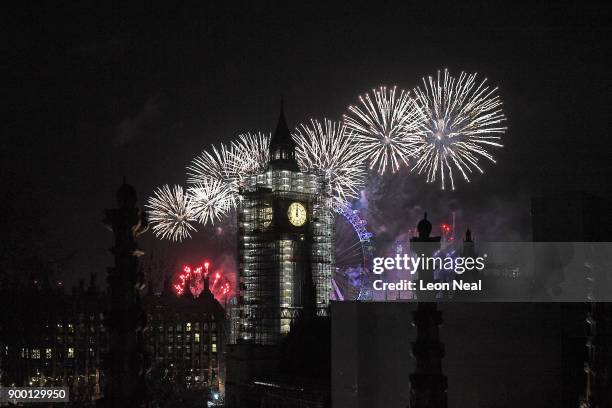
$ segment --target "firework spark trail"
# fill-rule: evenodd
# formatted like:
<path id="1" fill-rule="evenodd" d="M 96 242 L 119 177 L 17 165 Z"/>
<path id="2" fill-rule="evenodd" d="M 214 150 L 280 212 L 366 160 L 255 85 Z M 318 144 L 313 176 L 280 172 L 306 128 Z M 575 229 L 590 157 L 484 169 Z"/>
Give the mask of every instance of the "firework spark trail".
<path id="1" fill-rule="evenodd" d="M 224 188 L 213 190 L 223 194 L 224 198 L 229 198 L 228 202 L 231 208 L 235 208 L 238 191 L 241 175 L 242 163 L 233 145 L 227 146 L 221 144 L 219 148 L 212 146 L 212 153 L 205 151 L 195 158 L 187 168 L 187 183 L 196 189 L 205 186 L 218 185 L 214 182 L 220 182 Z M 208 202 L 214 199 L 210 194 L 206 198 Z M 213 200 L 216 202 L 221 200 Z"/>
<path id="2" fill-rule="evenodd" d="M 447 176 L 454 191 L 455 185 L 453 174 L 453 166 L 460 172 L 465 180 L 469 182 L 469 174 L 476 170 L 484 172 L 478 163 L 479 157 L 484 157 L 494 163 L 496 159 L 485 149 L 489 146 L 502 147 L 501 136 L 506 130 L 501 124 L 506 119 L 501 108 L 503 102 L 496 93 L 498 88 L 489 87 L 485 78 L 479 85 L 476 81 L 476 73 L 472 74 L 461 73 L 458 79 L 451 76 L 446 68 L 442 78 L 439 70 L 435 79 L 429 76 L 427 80 L 423 78 L 423 91 L 419 86 L 415 90 L 417 103 L 425 115 L 425 133 L 419 138 L 416 164 L 411 168 L 420 174 L 425 173 L 428 182 L 434 182 L 439 174 L 442 189 L 445 188 Z"/>
<path id="3" fill-rule="evenodd" d="M 209 278 L 209 289 L 219 301 L 231 291 L 231 285 L 227 278 L 218 269 L 214 274 L 214 278 L 210 281 L 210 264 L 207 260 L 202 266 L 192 267 L 188 265 L 184 266 L 181 274 L 178 275 L 173 287 L 177 295 L 180 296 L 184 294 L 186 289 L 189 289 L 192 296 L 199 297 L 205 288 L 204 280 Z"/>
<path id="4" fill-rule="evenodd" d="M 358 143 L 369 162 L 369 168 L 377 170 L 380 175 L 390 171 L 394 174 L 403 164 L 408 165 L 408 158 L 413 155 L 418 137 L 423 131 L 423 115 L 408 91 L 391 88 L 381 87 L 372 91 L 373 96 L 367 93 L 359 98 L 360 102 L 359 106 L 348 106 L 349 113 L 344 116 L 344 120 L 349 129 L 355 132 Z"/>
<path id="5" fill-rule="evenodd" d="M 149 222 L 151 223 L 153 231 L 158 238 L 167 239 L 174 241 L 182 241 L 183 239 L 192 237 L 190 232 L 197 230 L 190 224 L 195 221 L 194 214 L 193 204 L 188 194 L 186 194 L 181 186 L 176 185 L 172 187 L 165 185 L 156 190 L 153 196 L 149 198 L 147 205 Z"/>
<path id="6" fill-rule="evenodd" d="M 215 179 L 204 178 L 202 182 L 194 185 L 188 189 L 188 195 L 190 196 L 193 215 L 199 222 L 205 226 L 209 222 L 214 225 L 215 220 L 219 220 L 229 212 L 231 208 L 234 208 L 236 204 L 236 193 L 228 189 L 225 182 Z"/>
<path id="7" fill-rule="evenodd" d="M 243 177 L 247 175 L 256 174 L 265 170 L 269 161 L 269 146 L 272 135 L 259 132 L 257 133 L 248 133 L 239 135 L 238 140 L 232 141 L 231 144 L 233 148 L 234 159 L 233 162 L 239 166 L 238 172 Z"/>
<path id="8" fill-rule="evenodd" d="M 316 120 L 311 120 L 310 125 L 301 124 L 292 135 L 297 145 L 296 152 L 297 159 L 301 169 L 306 172 L 311 171 L 322 175 L 330 188 L 332 194 L 337 201 L 344 202 L 350 198 L 358 198 L 360 190 L 365 185 L 365 170 L 363 155 L 357 147 L 357 143 L 354 134 L 350 132 L 344 124 L 325 119 L 323 124 Z"/>

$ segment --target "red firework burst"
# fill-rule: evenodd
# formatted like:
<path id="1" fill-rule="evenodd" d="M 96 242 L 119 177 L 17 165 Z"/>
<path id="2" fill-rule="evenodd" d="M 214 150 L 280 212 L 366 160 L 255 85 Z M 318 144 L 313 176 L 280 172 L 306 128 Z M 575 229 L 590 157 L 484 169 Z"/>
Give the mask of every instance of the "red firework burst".
<path id="1" fill-rule="evenodd" d="M 208 279 L 209 289 L 219 301 L 223 300 L 227 297 L 231 290 L 230 281 L 223 275 L 223 271 L 219 269 L 210 274 L 211 265 L 209 261 L 206 261 L 201 265 L 194 267 L 186 264 L 183 268 L 182 273 L 177 276 L 177 280 L 173 287 L 177 295 L 181 297 L 187 288 L 188 288 L 194 297 L 198 297 L 204 289 L 206 280 Z"/>

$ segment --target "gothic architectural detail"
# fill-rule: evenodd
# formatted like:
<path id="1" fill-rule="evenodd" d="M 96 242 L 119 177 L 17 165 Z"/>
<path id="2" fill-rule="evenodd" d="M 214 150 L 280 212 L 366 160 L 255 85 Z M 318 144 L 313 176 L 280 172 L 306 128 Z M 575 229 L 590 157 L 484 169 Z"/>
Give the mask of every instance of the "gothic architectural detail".
<path id="1" fill-rule="evenodd" d="M 108 268 L 108 281 L 110 308 L 105 324 L 108 328 L 109 350 L 105 363 L 106 377 L 107 381 L 104 400 L 107 407 L 138 407 L 145 399 L 145 381 L 143 330 L 147 322 L 141 304 L 141 291 L 144 287 L 143 278 L 138 266 L 138 259 L 143 253 L 137 246 L 136 237 L 148 229 L 145 213 L 136 207 L 137 198 L 135 189 L 126 183 L 124 178 L 124 182 L 117 192 L 118 209 L 106 209 L 104 223 L 114 234 L 114 246 L 110 249 L 115 261 L 114 267 Z"/>
<path id="2" fill-rule="evenodd" d="M 326 315 L 330 299 L 332 270 L 334 263 L 334 218 L 320 176 L 301 172 L 295 157 L 295 143 L 291 136 L 282 107 L 280 117 L 270 144 L 270 164 L 264 172 L 247 178 L 241 187 L 238 211 L 239 257 L 239 291 L 238 304 L 232 319 L 232 342 L 245 341 L 265 345 L 278 344 L 289 331 L 296 318 L 311 305 L 316 315 Z M 310 305 L 310 293 L 315 295 Z"/>
<path id="3" fill-rule="evenodd" d="M 222 356 L 225 343 L 225 311 L 209 289 L 208 276 L 204 280 L 204 289 L 198 296 L 194 296 L 189 289 L 178 296 L 173 290 L 169 279 L 160 294 L 149 293 L 144 300 L 147 316 L 147 331 L 145 335 L 145 346 L 150 364 L 149 381 L 154 397 L 158 401 L 191 391 L 206 395 L 212 402 L 224 393 L 224 369 Z"/>
<path id="4" fill-rule="evenodd" d="M 412 354 L 416 361 L 416 371 L 410 375 L 410 408 L 447 408 L 447 379 L 442 370 L 442 359 L 445 353 L 444 344 L 440 342 L 439 333 L 439 327 L 442 322 L 441 312 L 437 308 L 436 297 L 429 292 L 421 292 L 417 294 L 419 300 L 416 310 L 413 315 L 413 322 L 417 330 L 417 338 L 412 344 Z M 418 237 L 411 238 L 411 247 L 413 252 L 427 256 L 432 256 L 440 247 L 440 236 L 431 237 L 432 225 L 427 219 L 427 213 L 417 225 Z M 418 270 L 418 278 L 430 282 L 434 279 L 432 271 Z"/>

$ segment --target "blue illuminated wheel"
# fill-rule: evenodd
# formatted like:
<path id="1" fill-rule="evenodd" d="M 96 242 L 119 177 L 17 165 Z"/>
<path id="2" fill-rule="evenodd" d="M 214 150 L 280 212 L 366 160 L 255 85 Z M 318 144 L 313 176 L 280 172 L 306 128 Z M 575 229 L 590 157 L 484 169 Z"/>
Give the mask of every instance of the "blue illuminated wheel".
<path id="1" fill-rule="evenodd" d="M 335 222 L 335 246 L 336 266 L 332 278 L 332 300 L 365 300 L 371 298 L 371 291 L 368 283 L 369 269 L 373 252 L 373 234 L 367 230 L 366 221 L 361 218 L 359 211 L 348 205 L 337 204 L 333 207 L 337 215 Z"/>

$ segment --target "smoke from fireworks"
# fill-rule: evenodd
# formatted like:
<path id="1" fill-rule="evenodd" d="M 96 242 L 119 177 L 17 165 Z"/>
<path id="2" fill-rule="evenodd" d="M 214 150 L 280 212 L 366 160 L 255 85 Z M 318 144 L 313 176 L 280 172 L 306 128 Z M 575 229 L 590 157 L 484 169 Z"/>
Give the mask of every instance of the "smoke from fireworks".
<path id="1" fill-rule="evenodd" d="M 364 96 L 360 96 L 360 105 L 348 107 L 349 113 L 344 116 L 344 120 L 349 129 L 355 132 L 357 140 L 368 161 L 370 169 L 376 169 L 379 174 L 383 174 L 389 171 L 394 173 L 404 164 L 408 165 L 408 158 L 414 154 L 415 136 L 422 132 L 422 114 L 408 92 L 394 88 L 381 87 L 372 91 L 372 96 L 368 93 Z"/>
<path id="2" fill-rule="evenodd" d="M 365 183 L 366 165 L 381 175 L 388 172 L 395 173 L 409 164 L 409 159 L 415 159 L 410 169 L 426 176 L 428 182 L 434 182 L 439 176 L 443 190 L 448 180 L 454 191 L 455 185 L 453 171 L 458 170 L 466 181 L 474 170 L 484 172 L 479 163 L 480 156 L 495 162 L 487 147 L 502 147 L 501 136 L 507 128 L 500 125 L 506 119 L 501 108 L 502 103 L 495 88 L 490 88 L 485 81 L 476 83 L 476 74 L 461 73 L 456 79 L 445 70 L 443 75 L 438 71 L 437 78 L 423 78 L 423 87 L 416 87 L 414 100 L 409 92 L 393 88 L 379 87 L 359 98 L 360 103 L 349 108 L 341 123 L 325 120 L 321 123 L 313 119 L 309 124 L 299 126 L 292 136 L 297 143 L 296 156 L 302 171 L 322 174 L 337 204 L 358 197 Z M 240 185 L 245 177 L 265 171 L 269 161 L 270 133 L 244 133 L 228 145 L 222 144 L 198 155 L 187 168 L 187 181 L 189 188 L 185 193 L 180 186 L 162 186 L 149 200 L 150 220 L 157 237 L 179 241 L 190 236 L 195 229 L 191 222 L 198 221 L 203 224 L 214 223 L 235 209 Z"/>
<path id="3" fill-rule="evenodd" d="M 191 236 L 190 232 L 197 230 L 191 224 L 194 220 L 194 211 L 193 204 L 189 195 L 185 193 L 182 187 L 178 185 L 172 187 L 165 185 L 156 190 L 153 196 L 149 198 L 147 205 L 149 221 L 156 236 L 163 239 L 169 239 L 175 241 L 180 241 Z"/>
<path id="4" fill-rule="evenodd" d="M 329 186 L 332 194 L 338 201 L 344 202 L 349 198 L 358 198 L 360 189 L 364 186 L 365 174 L 363 156 L 356 146 L 355 136 L 347 130 L 346 125 L 326 119 L 323 124 L 316 120 L 311 120 L 310 125 L 301 124 L 293 135 L 297 145 L 296 156 L 302 171 L 314 172 L 322 175 Z"/>
<path id="5" fill-rule="evenodd" d="M 502 147 L 500 135 L 507 129 L 499 124 L 506 119 L 501 109 L 502 101 L 496 93 L 498 89 L 487 86 L 486 79 L 478 84 L 476 80 L 476 74 L 468 74 L 461 72 L 458 79 L 450 75 L 445 69 L 442 78 L 439 70 L 436 78 L 423 78 L 423 89 L 417 87 L 415 91 L 417 103 L 425 115 L 425 132 L 418 140 L 417 161 L 413 168 L 420 174 L 425 173 L 428 182 L 434 182 L 439 174 L 442 189 L 444 189 L 448 177 L 453 191 L 455 187 L 453 167 L 459 171 L 465 180 L 469 182 L 469 174 L 475 170 L 484 173 L 478 162 L 480 155 L 495 163 L 493 156 L 485 149 L 490 146 Z"/>
<path id="6" fill-rule="evenodd" d="M 235 206 L 236 195 L 231 190 L 226 188 L 226 184 L 219 180 L 204 178 L 202 182 L 193 186 L 188 189 L 188 193 L 191 198 L 192 207 L 193 211 L 193 215 L 201 224 L 205 225 L 209 222 L 214 225 L 215 220 L 219 220 L 226 215 L 229 210 Z"/>

